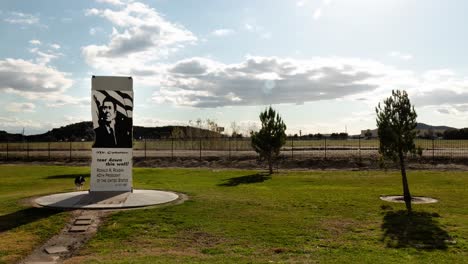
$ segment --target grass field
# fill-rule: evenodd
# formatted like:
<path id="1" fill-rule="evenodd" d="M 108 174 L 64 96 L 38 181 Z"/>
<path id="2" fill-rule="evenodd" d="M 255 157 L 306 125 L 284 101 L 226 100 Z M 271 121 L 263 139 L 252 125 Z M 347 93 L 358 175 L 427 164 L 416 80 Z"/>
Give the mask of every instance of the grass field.
<path id="1" fill-rule="evenodd" d="M 410 217 L 403 213 L 404 205 L 387 203 L 379 200 L 379 195 L 401 194 L 401 180 L 398 173 L 374 171 L 324 171 L 282 172 L 271 177 L 254 171 L 237 170 L 181 169 L 155 169 L 135 168 L 134 173 L 135 188 L 163 189 L 186 193 L 191 199 L 180 205 L 118 212 L 108 217 L 98 232 L 78 254 L 65 263 L 292 263 L 466 263 L 468 256 L 468 174 L 464 172 L 409 171 L 409 183 L 413 195 L 424 195 L 440 199 L 440 203 L 414 206 L 415 214 Z M 82 167 L 36 166 L 0 166 L 0 262 L 12 263 L 59 230 L 67 219 L 68 214 L 46 209 L 33 209 L 23 203 L 22 199 L 36 195 L 72 190 L 74 175 L 89 173 L 89 168 Z"/>

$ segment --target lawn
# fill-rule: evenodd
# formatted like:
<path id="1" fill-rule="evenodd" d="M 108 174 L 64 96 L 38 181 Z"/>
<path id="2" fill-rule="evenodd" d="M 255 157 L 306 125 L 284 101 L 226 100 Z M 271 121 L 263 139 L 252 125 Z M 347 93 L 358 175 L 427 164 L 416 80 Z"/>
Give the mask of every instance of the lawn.
<path id="1" fill-rule="evenodd" d="M 466 263 L 468 257 L 468 176 L 466 172 L 409 171 L 409 183 L 413 195 L 425 195 L 440 199 L 440 203 L 414 206 L 415 213 L 410 217 L 403 213 L 404 205 L 379 201 L 379 195 L 401 194 L 401 180 L 398 172 L 368 171 L 321 171 L 281 172 L 270 177 L 256 171 L 195 169 L 155 169 L 135 168 L 134 173 L 135 188 L 162 189 L 183 192 L 191 198 L 181 205 L 118 212 L 108 217 L 96 235 L 76 255 L 65 263 L 290 263 Z M 45 209 L 30 209 L 21 199 L 35 195 L 72 190 L 74 175 L 90 173 L 87 167 L 34 166 L 0 166 L 0 262 L 14 262 L 48 237 L 59 231 L 69 214 Z"/>

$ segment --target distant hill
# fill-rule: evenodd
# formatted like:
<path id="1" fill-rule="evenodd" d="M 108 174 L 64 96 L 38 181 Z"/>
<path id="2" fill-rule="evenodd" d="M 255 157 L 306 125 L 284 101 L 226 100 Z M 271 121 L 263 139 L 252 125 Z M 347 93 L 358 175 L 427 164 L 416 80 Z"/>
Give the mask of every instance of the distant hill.
<path id="1" fill-rule="evenodd" d="M 445 131 L 457 130 L 459 129 L 447 126 L 434 126 L 423 123 L 418 122 L 416 128 L 418 132 L 418 136 L 422 137 L 427 136 L 431 133 L 435 134 L 436 135 L 440 135 L 444 134 Z M 377 137 L 377 129 L 374 129 L 369 131 L 372 135 L 372 137 Z M 366 136 L 367 130 L 361 130 L 361 136 L 364 137 Z"/>
<path id="2" fill-rule="evenodd" d="M 4 131 L 0 131 L 0 141 L 23 141 L 23 140 L 31 142 L 64 141 L 93 141 L 95 136 L 93 126 L 91 121 L 86 121 L 68 125 L 53 129 L 45 133 L 41 134 L 24 136 L 20 134 L 11 134 Z M 151 127 L 133 126 L 133 135 L 134 139 L 143 139 L 145 138 L 150 139 L 169 138 L 173 136 L 177 138 L 186 138 L 203 136 L 204 137 L 221 137 L 220 133 L 188 126 L 173 126 Z"/>
<path id="3" fill-rule="evenodd" d="M 8 133 L 5 131 L 0 131 L 0 141 L 4 141 L 2 142 L 9 141 L 22 141 L 22 137 L 23 138 L 21 134 L 12 134 Z"/>
<path id="4" fill-rule="evenodd" d="M 423 123 L 417 123 L 417 125 L 416 129 L 421 130 L 431 130 L 431 129 L 435 131 L 442 130 L 452 130 L 457 129 L 457 128 L 446 126 L 434 126 Z"/>

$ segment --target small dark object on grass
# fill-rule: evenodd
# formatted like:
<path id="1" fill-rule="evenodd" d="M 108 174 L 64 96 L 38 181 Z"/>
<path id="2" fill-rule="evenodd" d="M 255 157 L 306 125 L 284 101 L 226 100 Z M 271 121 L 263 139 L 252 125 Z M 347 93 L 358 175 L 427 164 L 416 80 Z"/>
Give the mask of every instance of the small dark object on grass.
<path id="1" fill-rule="evenodd" d="M 272 251 L 274 251 L 274 253 L 279 254 L 286 252 L 286 249 L 282 248 L 276 248 Z"/>
<path id="2" fill-rule="evenodd" d="M 84 176 L 80 175 L 80 176 L 75 177 L 74 183 L 75 183 L 76 190 L 81 190 L 83 185 L 84 185 L 85 180 Z"/>

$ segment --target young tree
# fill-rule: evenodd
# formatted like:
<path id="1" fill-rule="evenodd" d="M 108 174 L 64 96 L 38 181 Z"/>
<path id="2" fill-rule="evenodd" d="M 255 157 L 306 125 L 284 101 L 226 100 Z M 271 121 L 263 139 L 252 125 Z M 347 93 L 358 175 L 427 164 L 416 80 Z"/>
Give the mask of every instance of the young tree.
<path id="1" fill-rule="evenodd" d="M 401 91 L 397 90 L 392 92 L 391 96 L 385 100 L 383 108 L 379 103 L 377 108 L 376 106 L 378 134 L 380 142 L 380 147 L 379 151 L 383 158 L 388 158 L 399 164 L 401 170 L 403 189 L 404 199 L 408 212 L 411 212 L 411 196 L 407 179 L 405 161 L 408 153 L 416 153 L 417 151 L 414 141 L 416 134 L 416 129 L 417 124 L 416 119 L 417 115 L 414 108 L 411 104 L 406 91 Z"/>
<path id="2" fill-rule="evenodd" d="M 231 128 L 232 132 L 231 137 L 235 138 L 240 136 L 238 135 L 241 135 L 240 130 L 240 126 L 234 121 L 232 122 L 231 123 Z"/>
<path id="3" fill-rule="evenodd" d="M 260 158 L 268 162 L 269 172 L 271 175 L 273 172 L 273 163 L 279 155 L 281 147 L 286 143 L 286 133 L 285 135 L 286 126 L 279 115 L 271 106 L 260 114 L 260 119 L 262 127 L 258 132 L 251 132 L 251 142 L 252 146 L 257 153 L 259 153 Z"/>

